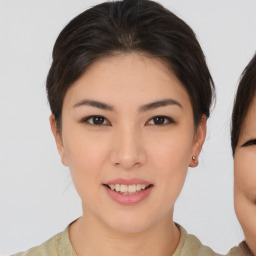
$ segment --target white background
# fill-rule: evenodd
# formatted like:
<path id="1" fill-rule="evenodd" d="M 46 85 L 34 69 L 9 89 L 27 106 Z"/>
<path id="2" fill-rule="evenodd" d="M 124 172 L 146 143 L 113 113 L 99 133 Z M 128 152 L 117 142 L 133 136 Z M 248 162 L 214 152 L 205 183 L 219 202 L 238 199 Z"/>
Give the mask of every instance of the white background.
<path id="1" fill-rule="evenodd" d="M 61 165 L 50 129 L 48 119 L 50 112 L 46 98 L 45 87 L 46 76 L 51 63 L 51 51 L 57 35 L 67 22 L 84 10 L 102 1 L 88 0 L 46 0 L 42 1 L 28 0 L 0 0 L 0 253 L 8 254 L 27 249 L 42 242 L 63 229 L 73 220 L 81 215 L 80 201 L 73 187 L 69 171 Z M 176 204 L 175 220 L 184 226 L 188 232 L 195 234 L 204 243 L 220 253 L 225 253 L 233 246 L 243 239 L 243 235 L 234 213 L 233 204 L 233 162 L 231 154 L 229 135 L 230 118 L 233 99 L 240 74 L 256 50 L 256 0 L 162 0 L 161 3 L 187 22 L 195 32 L 206 56 L 209 67 L 217 87 L 217 104 L 208 123 L 208 135 L 200 159 L 200 166 L 190 170 L 182 193 Z"/>

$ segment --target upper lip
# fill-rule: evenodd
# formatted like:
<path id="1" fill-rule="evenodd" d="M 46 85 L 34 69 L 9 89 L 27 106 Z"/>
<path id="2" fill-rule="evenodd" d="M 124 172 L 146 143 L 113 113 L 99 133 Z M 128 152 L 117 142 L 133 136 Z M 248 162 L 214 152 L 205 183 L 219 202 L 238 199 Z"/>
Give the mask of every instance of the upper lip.
<path id="1" fill-rule="evenodd" d="M 145 180 L 138 178 L 127 179 L 123 178 L 119 178 L 115 179 L 108 181 L 102 184 L 109 185 L 110 185 L 114 184 L 112 185 L 119 184 L 127 185 L 140 184 L 150 185 L 153 184 Z"/>

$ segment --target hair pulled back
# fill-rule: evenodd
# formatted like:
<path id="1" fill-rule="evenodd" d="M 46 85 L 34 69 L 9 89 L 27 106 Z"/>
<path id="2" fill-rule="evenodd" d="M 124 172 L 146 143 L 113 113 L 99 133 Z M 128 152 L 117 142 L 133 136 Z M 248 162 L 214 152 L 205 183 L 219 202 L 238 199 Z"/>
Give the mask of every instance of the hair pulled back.
<path id="1" fill-rule="evenodd" d="M 143 53 L 149 56 L 161 58 L 174 73 L 184 86 L 189 95 L 193 109 L 194 119 L 195 126 L 199 123 L 203 114 L 209 117 L 211 103 L 214 96 L 214 84 L 207 66 L 204 55 L 193 31 L 187 24 L 171 12 L 156 2 L 148 0 L 124 0 L 120 1 L 106 2 L 95 6 L 85 11 L 73 19 L 68 24 L 60 33 L 55 43 L 52 56 L 53 58 L 52 64 L 47 77 L 47 88 L 48 98 L 51 110 L 55 117 L 56 122 L 59 129 L 61 128 L 61 117 L 63 100 L 68 89 L 87 69 L 91 64 L 100 59 L 118 54 L 134 52 Z"/>

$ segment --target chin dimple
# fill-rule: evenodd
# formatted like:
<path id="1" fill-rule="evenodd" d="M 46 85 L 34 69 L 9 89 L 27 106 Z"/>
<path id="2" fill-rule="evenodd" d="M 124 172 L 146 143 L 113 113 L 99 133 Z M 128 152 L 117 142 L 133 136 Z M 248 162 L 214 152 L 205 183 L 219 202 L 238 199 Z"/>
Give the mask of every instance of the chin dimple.
<path id="1" fill-rule="evenodd" d="M 143 190 L 147 189 L 147 188 L 152 185 L 138 184 L 129 185 L 119 184 L 109 184 L 111 185 L 106 185 L 112 190 L 118 192 L 122 194 L 134 194 Z"/>

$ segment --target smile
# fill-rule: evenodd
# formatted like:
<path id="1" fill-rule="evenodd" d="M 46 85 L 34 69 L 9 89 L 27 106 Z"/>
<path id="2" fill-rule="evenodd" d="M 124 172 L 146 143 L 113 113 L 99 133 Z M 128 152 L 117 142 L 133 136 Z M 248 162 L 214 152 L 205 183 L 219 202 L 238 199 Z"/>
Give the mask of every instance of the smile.
<path id="1" fill-rule="evenodd" d="M 134 184 L 130 185 L 120 184 L 113 184 L 107 185 L 105 184 L 108 188 L 121 194 L 126 195 L 130 195 L 135 194 L 141 191 L 149 188 L 153 184 L 148 185 L 142 184 Z"/>
<path id="2" fill-rule="evenodd" d="M 152 190 L 153 186 L 154 185 L 144 180 L 138 179 L 116 179 L 103 184 L 102 184 L 104 187 L 109 197 L 116 202 L 123 205 L 128 205 L 137 204 L 146 199 L 150 194 Z"/>

